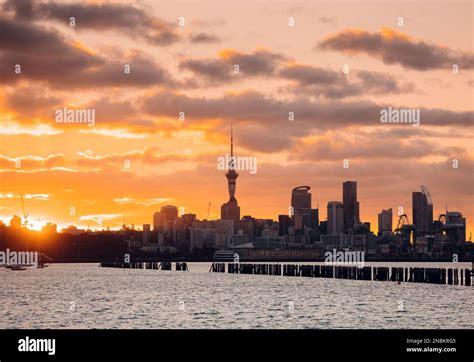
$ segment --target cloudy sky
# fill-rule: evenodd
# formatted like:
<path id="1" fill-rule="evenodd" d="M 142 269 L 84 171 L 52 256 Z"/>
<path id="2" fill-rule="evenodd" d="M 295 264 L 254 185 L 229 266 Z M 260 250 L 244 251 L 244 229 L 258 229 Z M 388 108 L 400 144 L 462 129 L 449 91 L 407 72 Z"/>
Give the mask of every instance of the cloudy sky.
<path id="1" fill-rule="evenodd" d="M 473 94 L 474 88 L 473 5 L 471 1 L 391 1 L 381 4 L 371 1 L 306 2 L 262 1 L 193 1 L 61 2 L 0 1 L 0 219 L 8 222 L 13 214 L 22 215 L 20 195 L 25 194 L 25 207 L 35 228 L 52 221 L 62 227 L 72 224 L 92 228 L 151 223 L 153 212 L 166 204 L 175 204 L 206 219 L 209 201 L 211 220 L 220 217 L 220 205 L 228 199 L 225 171 L 217 169 L 217 158 L 229 152 L 229 129 L 233 122 L 236 156 L 257 157 L 258 172 L 239 171 L 236 194 L 242 214 L 275 219 L 289 210 L 291 188 L 301 185 L 311 185 L 314 206 L 319 205 L 321 218 L 325 220 L 327 201 L 342 200 L 342 181 L 357 180 L 361 217 L 376 229 L 376 214 L 382 209 L 404 207 L 411 220 L 411 193 L 425 184 L 431 192 L 436 216 L 447 208 L 465 214 L 470 232 L 474 218 Z M 389 108 L 420 110 L 420 125 L 380 123 L 380 110 Z M 95 109 L 95 125 L 55 122 L 57 109 Z"/>

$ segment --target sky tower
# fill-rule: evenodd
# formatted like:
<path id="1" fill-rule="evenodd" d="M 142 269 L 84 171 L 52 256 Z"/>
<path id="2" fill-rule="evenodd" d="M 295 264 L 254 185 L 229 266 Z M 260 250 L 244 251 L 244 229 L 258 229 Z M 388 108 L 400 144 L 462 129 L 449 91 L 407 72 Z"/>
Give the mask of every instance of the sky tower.
<path id="1" fill-rule="evenodd" d="M 233 220 L 237 221 L 240 220 L 240 208 L 235 197 L 236 181 L 238 174 L 235 170 L 236 164 L 233 153 L 233 126 L 231 123 L 231 132 L 230 136 L 231 140 L 231 155 L 228 167 L 228 173 L 227 171 L 226 176 L 228 183 L 229 201 L 221 206 L 221 220 Z"/>

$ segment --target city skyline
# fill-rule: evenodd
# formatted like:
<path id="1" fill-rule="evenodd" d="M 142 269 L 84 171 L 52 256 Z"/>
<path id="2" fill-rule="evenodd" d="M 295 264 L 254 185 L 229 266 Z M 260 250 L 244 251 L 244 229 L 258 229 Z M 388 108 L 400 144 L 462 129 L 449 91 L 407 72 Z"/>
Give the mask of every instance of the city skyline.
<path id="1" fill-rule="evenodd" d="M 427 187 L 422 184 L 420 192 L 412 191 L 412 206 L 408 209 L 401 208 L 394 214 L 391 208 L 381 209 L 376 218 L 377 222 L 373 225 L 370 221 L 358 218 L 356 223 L 348 223 L 346 216 L 347 211 L 344 202 L 335 200 L 327 201 L 327 212 L 324 221 L 320 216 L 325 207 L 321 209 L 319 205 L 312 209 L 312 196 L 309 186 L 300 186 L 293 188 L 290 194 L 291 202 L 287 214 L 279 214 L 275 217 L 265 218 L 259 218 L 247 212 L 240 219 L 228 218 L 218 218 L 214 219 L 200 218 L 191 210 L 185 210 L 177 205 L 165 204 L 160 206 L 160 211 L 156 210 L 150 216 L 150 221 L 142 224 L 138 223 L 124 224 L 113 228 L 109 227 L 87 228 L 87 230 L 98 231 L 107 229 L 114 230 L 121 230 L 125 226 L 132 226 L 136 230 L 143 230 L 152 226 L 155 231 L 155 225 L 172 221 L 192 215 L 194 220 L 206 220 L 210 221 L 225 220 L 241 221 L 245 217 L 251 217 L 262 220 L 272 220 L 277 223 L 281 216 L 288 215 L 291 224 L 297 229 L 301 229 L 305 227 L 319 227 L 320 222 L 327 222 L 327 235 L 346 234 L 352 230 L 353 226 L 358 223 L 362 224 L 366 222 L 370 223 L 370 230 L 375 234 L 381 234 L 381 230 L 392 232 L 396 229 L 398 222 L 402 220 L 402 216 L 407 216 L 410 224 L 422 226 L 416 231 L 421 235 L 432 232 L 431 224 L 444 214 L 445 218 L 448 213 L 459 213 L 465 218 L 462 210 L 446 209 L 438 215 L 433 215 L 433 203 Z M 34 230 L 40 230 L 25 224 L 25 218 L 15 214 L 7 222 L 1 221 L 8 227 L 13 221 L 16 227 L 24 227 Z M 428 197 L 425 203 L 430 207 L 430 211 L 417 216 L 419 209 L 427 206 L 420 206 L 419 197 L 428 193 Z M 348 183 L 354 188 L 357 196 L 357 181 L 350 180 L 342 182 L 342 201 Z M 306 195 L 301 195 L 299 199 L 295 199 L 295 192 L 302 190 Z M 466 221 L 466 242 L 470 238 L 469 229 Z M 45 223 L 42 228 L 50 229 L 52 225 L 57 226 L 53 223 Z M 358 215 L 360 202 L 355 195 Z M 330 226 L 332 217 L 333 223 L 336 219 L 338 226 L 334 225 Z M 300 210 L 308 210 L 308 214 L 300 213 Z M 71 226 L 78 227 L 79 225 L 69 224 L 65 229 Z M 310 211 L 316 210 L 315 215 Z"/>
<path id="2" fill-rule="evenodd" d="M 233 123 L 236 155 L 258 159 L 257 173 L 239 169 L 237 197 L 241 215 L 275 219 L 289 210 L 291 190 L 299 185 L 310 185 L 314 204 L 319 204 L 319 220 L 325 220 L 327 201 L 343 200 L 340 184 L 348 180 L 357 180 L 360 217 L 376 231 L 378 212 L 386 208 L 412 210 L 412 193 L 425 184 L 432 194 L 434 219 L 447 209 L 461 211 L 467 219 L 467 236 L 474 230 L 473 152 L 472 72 L 473 68 L 471 2 L 463 1 L 427 6 L 422 3 L 404 4 L 403 11 L 397 4 L 315 3 L 234 4 L 230 13 L 228 5 L 209 2 L 185 5 L 166 1 L 162 7 L 153 1 L 73 4 L 46 2 L 26 2 L 0 1 L 0 89 L 0 220 L 8 224 L 13 214 L 23 215 L 20 195 L 24 195 L 24 206 L 32 227 L 39 228 L 50 221 L 62 228 L 72 224 L 99 229 L 152 223 L 152 214 L 163 205 L 172 204 L 197 214 L 199 219 L 220 219 L 222 204 L 230 200 L 224 172 L 217 167 L 217 158 L 229 155 L 229 129 Z M 393 124 L 397 109 L 418 116 L 414 124 Z M 63 14 L 75 13 L 74 27 Z M 85 111 L 80 123 L 66 122 L 82 115 L 80 109 Z M 389 119 L 382 121 L 381 112 L 387 112 Z M 423 13 L 423 20 L 408 16 Z"/>

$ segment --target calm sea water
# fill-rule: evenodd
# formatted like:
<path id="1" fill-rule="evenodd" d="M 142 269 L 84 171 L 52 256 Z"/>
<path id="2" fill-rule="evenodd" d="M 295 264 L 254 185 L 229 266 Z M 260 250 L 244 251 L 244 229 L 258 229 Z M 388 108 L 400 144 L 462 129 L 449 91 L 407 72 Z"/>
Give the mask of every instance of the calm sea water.
<path id="1" fill-rule="evenodd" d="M 473 287 L 459 286 L 345 280 L 335 279 L 208 273 L 210 263 L 189 263 L 189 272 L 100 268 L 95 264 L 56 264 L 44 269 L 32 269 L 25 271 L 11 271 L 0 267 L 0 328 L 202 328 L 435 328 L 474 328 Z M 384 266 L 419 266 L 412 263 L 408 264 L 383 263 Z M 420 266 L 441 267 L 442 263 L 426 264 Z M 459 264 L 468 269 L 471 264 Z"/>

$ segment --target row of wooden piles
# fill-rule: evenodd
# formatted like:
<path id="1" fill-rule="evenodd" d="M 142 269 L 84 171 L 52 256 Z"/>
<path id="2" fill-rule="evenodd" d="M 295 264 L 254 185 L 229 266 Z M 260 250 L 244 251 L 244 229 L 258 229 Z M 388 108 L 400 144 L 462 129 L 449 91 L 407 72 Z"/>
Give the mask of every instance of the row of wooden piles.
<path id="1" fill-rule="evenodd" d="M 355 266 L 323 265 L 272 264 L 232 263 L 227 263 L 227 272 L 235 274 L 294 276 L 361 280 L 367 280 L 401 282 L 427 283 L 471 286 L 472 280 L 472 273 L 471 269 L 447 268 L 449 269 L 441 268 L 372 267 L 365 267 L 359 268 Z M 226 273 L 226 263 L 213 263 L 209 272 L 215 272 Z"/>
<path id="2" fill-rule="evenodd" d="M 172 271 L 172 262 L 134 262 L 130 263 L 120 262 L 101 262 L 100 267 L 114 268 L 137 269 L 146 269 L 159 270 Z M 188 271 L 188 267 L 186 262 L 175 262 L 175 271 Z"/>

